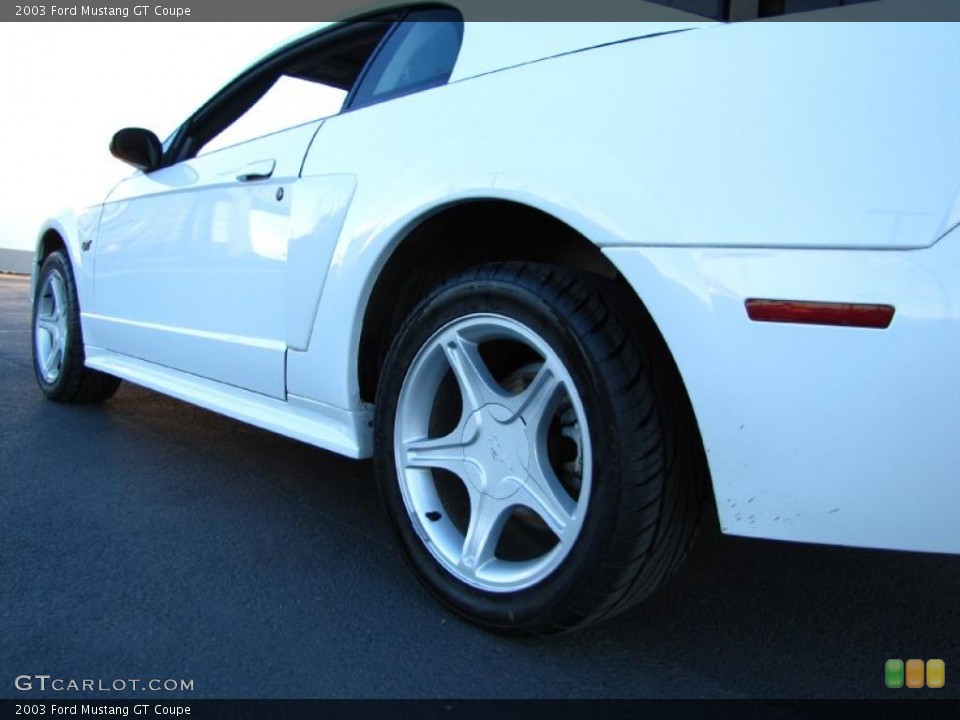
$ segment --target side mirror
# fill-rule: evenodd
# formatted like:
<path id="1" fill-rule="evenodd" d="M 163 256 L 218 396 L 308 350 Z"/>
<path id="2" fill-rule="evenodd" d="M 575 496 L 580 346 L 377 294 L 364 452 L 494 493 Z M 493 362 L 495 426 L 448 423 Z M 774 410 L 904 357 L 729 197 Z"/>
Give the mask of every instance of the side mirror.
<path id="1" fill-rule="evenodd" d="M 149 172 L 160 165 L 162 154 L 162 146 L 157 136 L 151 131 L 140 128 L 126 128 L 117 132 L 113 137 L 110 144 L 110 151 L 113 156 L 145 172 Z"/>

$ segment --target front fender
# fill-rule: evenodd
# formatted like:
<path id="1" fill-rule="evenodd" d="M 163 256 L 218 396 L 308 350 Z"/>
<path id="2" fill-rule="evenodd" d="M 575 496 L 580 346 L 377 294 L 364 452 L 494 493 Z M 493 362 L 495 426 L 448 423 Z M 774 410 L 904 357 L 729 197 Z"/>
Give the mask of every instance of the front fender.
<path id="1" fill-rule="evenodd" d="M 74 274 L 80 306 L 88 309 L 93 307 L 93 253 L 83 250 L 85 243 L 92 243 L 95 239 L 102 206 L 96 206 L 77 213 L 69 211 L 49 219 L 43 223 L 37 237 L 31 271 L 31 302 L 34 295 L 40 267 L 51 247 L 51 241 L 54 236 L 65 246 Z"/>

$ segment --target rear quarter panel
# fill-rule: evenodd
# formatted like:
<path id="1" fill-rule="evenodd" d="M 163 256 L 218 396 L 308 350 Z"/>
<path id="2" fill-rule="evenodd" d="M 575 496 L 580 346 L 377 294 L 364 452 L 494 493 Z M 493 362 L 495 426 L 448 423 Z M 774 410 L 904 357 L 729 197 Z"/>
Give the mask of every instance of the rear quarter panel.
<path id="1" fill-rule="evenodd" d="M 328 120 L 303 164 L 305 176 L 354 173 L 358 181 L 319 306 L 309 349 L 288 354 L 289 392 L 344 407 L 359 407 L 356 359 L 364 307 L 380 268 L 408 231 L 437 208 L 473 198 L 501 198 L 526 203 L 561 219 L 600 246 L 623 271 L 663 331 L 691 395 L 708 452 L 722 524 L 727 532 L 786 539 L 960 552 L 960 533 L 952 519 L 958 504 L 952 411 L 960 397 L 957 381 L 943 370 L 923 378 L 924 369 L 957 362 L 956 238 L 937 243 L 955 224 L 960 172 L 960 94 L 951 91 L 960 75 L 960 28 L 949 24 L 745 23 L 623 43 L 496 72 Z M 750 324 L 741 303 L 750 293 L 817 300 L 891 302 L 899 308 L 890 332 Z"/>

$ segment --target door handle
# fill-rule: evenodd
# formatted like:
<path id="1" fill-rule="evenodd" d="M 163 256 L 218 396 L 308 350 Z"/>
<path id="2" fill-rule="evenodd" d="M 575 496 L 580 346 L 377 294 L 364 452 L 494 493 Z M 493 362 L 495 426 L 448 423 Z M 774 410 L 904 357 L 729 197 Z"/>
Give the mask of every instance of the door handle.
<path id="1" fill-rule="evenodd" d="M 238 182 L 252 182 L 271 178 L 274 171 L 276 164 L 274 160 L 263 160 L 252 163 L 243 168 L 237 176 Z"/>

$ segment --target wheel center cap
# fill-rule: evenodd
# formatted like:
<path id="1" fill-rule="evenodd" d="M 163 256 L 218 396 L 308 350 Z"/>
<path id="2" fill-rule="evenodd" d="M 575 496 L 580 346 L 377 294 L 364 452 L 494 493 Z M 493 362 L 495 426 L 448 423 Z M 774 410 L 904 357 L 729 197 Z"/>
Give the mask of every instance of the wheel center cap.
<path id="1" fill-rule="evenodd" d="M 510 410 L 501 405 L 488 404 L 472 413 L 465 423 L 462 436 L 466 474 L 478 491 L 498 499 L 505 499 L 518 491 L 523 484 L 529 463 L 530 447 L 525 425 L 519 417 L 514 417 Z"/>

